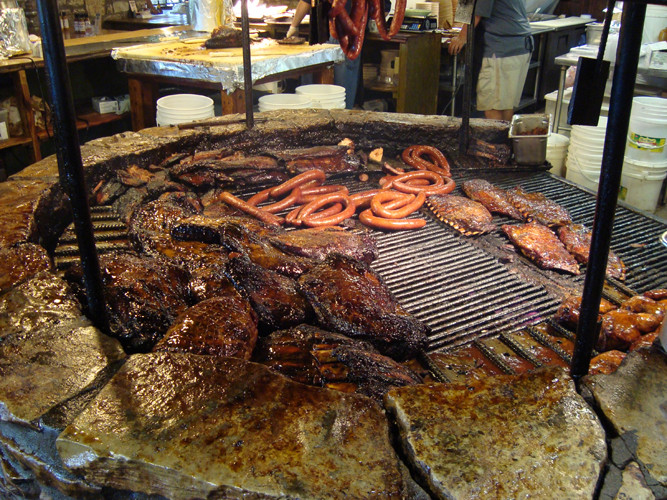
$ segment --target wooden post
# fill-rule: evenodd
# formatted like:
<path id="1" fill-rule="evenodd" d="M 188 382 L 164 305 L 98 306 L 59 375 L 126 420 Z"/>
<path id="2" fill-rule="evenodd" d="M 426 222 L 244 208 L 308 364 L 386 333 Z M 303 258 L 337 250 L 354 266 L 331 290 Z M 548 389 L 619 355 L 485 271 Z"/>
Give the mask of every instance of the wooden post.
<path id="1" fill-rule="evenodd" d="M 25 70 L 18 70 L 12 74 L 14 82 L 15 92 L 18 101 L 17 103 L 23 126 L 25 127 L 24 134 L 29 136 L 31 140 L 31 144 L 33 152 L 33 158 L 35 162 L 42 159 L 41 152 L 40 143 L 35 126 L 35 121 L 34 114 L 32 110 L 31 97 L 26 75 Z"/>
<path id="2" fill-rule="evenodd" d="M 128 84 L 130 99 L 132 126 L 133 130 L 136 131 L 149 127 L 155 126 L 156 103 L 158 94 L 158 84 L 138 78 L 128 77 Z"/>
<path id="3" fill-rule="evenodd" d="M 222 114 L 224 115 L 238 113 L 245 113 L 245 95 L 243 89 L 238 89 L 229 94 L 223 90 L 221 92 L 221 96 Z"/>

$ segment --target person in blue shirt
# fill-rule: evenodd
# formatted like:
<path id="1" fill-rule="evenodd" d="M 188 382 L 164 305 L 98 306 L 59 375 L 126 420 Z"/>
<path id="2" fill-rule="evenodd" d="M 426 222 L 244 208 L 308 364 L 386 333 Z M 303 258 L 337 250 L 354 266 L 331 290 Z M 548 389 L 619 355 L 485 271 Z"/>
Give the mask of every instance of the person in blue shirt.
<path id="1" fill-rule="evenodd" d="M 514 113 L 514 108 L 518 106 L 524 86 L 533 48 L 533 41 L 526 11 L 524 0 L 477 0 L 474 22 L 476 29 L 483 29 L 482 60 L 476 87 L 477 109 L 484 112 L 486 118 L 510 121 Z M 464 25 L 459 35 L 450 42 L 449 50 L 450 54 L 458 54 L 466 43 L 467 37 L 467 25 Z"/>

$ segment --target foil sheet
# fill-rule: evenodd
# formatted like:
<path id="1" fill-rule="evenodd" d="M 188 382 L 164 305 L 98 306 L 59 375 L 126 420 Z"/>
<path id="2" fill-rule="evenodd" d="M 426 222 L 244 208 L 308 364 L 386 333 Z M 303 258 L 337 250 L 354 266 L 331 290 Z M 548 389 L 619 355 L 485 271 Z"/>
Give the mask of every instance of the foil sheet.
<path id="1" fill-rule="evenodd" d="M 241 57 L 211 57 L 207 60 L 197 59 L 188 60 L 187 57 L 163 58 L 156 58 L 145 53 L 145 45 L 113 49 L 111 54 L 120 72 L 142 75 L 158 75 L 168 77 L 189 79 L 210 82 L 220 82 L 222 90 L 230 93 L 244 87 L 243 63 Z M 302 69 L 321 64 L 342 62 L 345 57 L 338 44 L 322 44 L 310 46 L 303 46 L 303 52 L 284 54 L 262 54 L 259 50 L 263 45 L 276 44 L 274 40 L 253 44 L 251 51 L 252 78 L 253 84 L 260 80 L 288 71 Z M 237 51 L 241 49 L 218 49 L 216 53 L 226 50 Z"/>
<path id="2" fill-rule="evenodd" d="M 0 58 L 8 58 L 17 55 L 31 52 L 31 47 L 25 15 L 23 9 L 16 7 L 8 7 L 0 9 Z"/>

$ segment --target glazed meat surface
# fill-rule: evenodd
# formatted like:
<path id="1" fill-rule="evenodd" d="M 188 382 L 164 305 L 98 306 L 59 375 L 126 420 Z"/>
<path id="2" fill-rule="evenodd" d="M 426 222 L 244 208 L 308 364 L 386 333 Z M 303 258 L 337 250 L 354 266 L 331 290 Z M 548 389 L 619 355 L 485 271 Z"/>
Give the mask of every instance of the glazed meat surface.
<path id="1" fill-rule="evenodd" d="M 519 186 L 507 190 L 507 193 L 510 201 L 528 221 L 534 220 L 548 227 L 570 224 L 572 221 L 570 215 L 566 209 L 548 198 L 541 193 L 537 192 L 529 193 L 525 191 Z"/>
<path id="2" fill-rule="evenodd" d="M 596 347 L 600 351 L 605 351 L 614 349 L 621 350 L 626 350 L 644 334 L 652 332 L 661 326 L 661 318 L 655 314 L 645 313 L 637 313 L 622 309 L 618 309 L 606 313 L 602 318 L 602 326 Z"/>
<path id="3" fill-rule="evenodd" d="M 205 41 L 204 46 L 208 49 L 225 48 L 242 47 L 242 32 L 241 30 L 224 26 L 218 26 L 212 30 L 210 38 Z"/>
<path id="4" fill-rule="evenodd" d="M 287 171 L 291 174 L 299 173 L 313 169 L 318 169 L 328 173 L 354 172 L 362 168 L 363 164 L 361 160 L 357 155 L 348 152 L 348 146 L 331 145 L 329 146 L 318 146 L 307 148 L 303 148 L 284 150 L 277 150 L 267 151 L 266 153 L 277 158 L 284 163 Z"/>
<path id="5" fill-rule="evenodd" d="M 171 192 L 161 195 L 158 199 L 143 204 L 132 214 L 128 227 L 128 232 L 132 240 L 140 245 L 147 232 L 169 234 L 173 227 L 183 219 L 195 215 L 203 208 L 195 195 L 178 192 Z"/>
<path id="6" fill-rule="evenodd" d="M 554 319 L 559 323 L 575 332 L 576 330 L 580 315 L 580 310 L 582 298 L 579 296 L 572 295 L 565 298 L 562 302 L 554 316 Z M 604 314 L 616 308 L 616 306 L 602 297 L 599 308 L 599 317 Z"/>
<path id="7" fill-rule="evenodd" d="M 245 255 L 237 254 L 230 257 L 228 267 L 228 271 L 233 283 L 251 303 L 258 316 L 260 327 L 263 331 L 270 332 L 280 328 L 285 328 L 306 322 L 312 318 L 313 312 L 308 302 L 298 289 L 296 281 L 288 277 L 255 264 Z"/>
<path id="8" fill-rule="evenodd" d="M 590 362 L 589 369 L 589 375 L 602 374 L 610 374 L 615 372 L 625 358 L 626 353 L 616 350 L 610 350 L 593 357 Z"/>
<path id="9" fill-rule="evenodd" d="M 239 293 L 231 288 L 226 294 L 203 301 L 185 310 L 179 315 L 163 337 L 153 348 L 153 352 L 165 351 L 206 355 L 234 357 L 249 360 L 251 356 L 257 340 L 257 318 L 248 301 L 243 298 Z"/>
<path id="10" fill-rule="evenodd" d="M 165 260 L 119 252 L 100 256 L 100 266 L 110 326 L 110 334 L 119 340 L 127 352 L 148 352 L 164 334 L 177 316 L 189 305 L 189 275 L 185 270 Z M 79 294 L 83 299 L 83 280 L 80 265 L 69 269 L 65 277 L 81 290 Z"/>
<path id="11" fill-rule="evenodd" d="M 271 244 L 285 252 L 322 261 L 331 253 L 343 254 L 369 264 L 377 258 L 378 251 L 375 239 L 369 235 L 360 235 L 336 229 L 329 229 L 310 228 L 298 230 L 281 232 L 268 238 Z"/>
<path id="12" fill-rule="evenodd" d="M 463 197 L 452 195 L 434 195 L 428 197 L 426 202 L 428 206 L 441 221 L 449 225 L 463 234 L 468 236 L 481 234 L 495 230 L 497 226 L 492 222 L 493 218 L 490 212 L 479 202 Z"/>
<path id="13" fill-rule="evenodd" d="M 41 271 L 50 270 L 52 266 L 51 261 L 47 252 L 43 247 L 32 243 L 24 243 L 15 245 L 5 248 L 0 248 L 0 294 L 4 293 L 12 287 L 33 276 Z"/>
<path id="14" fill-rule="evenodd" d="M 506 191 L 498 187 L 483 179 L 474 179 L 462 182 L 462 189 L 468 197 L 482 204 L 491 212 L 503 215 L 519 220 L 523 220 L 523 216 L 519 211 L 510 201 Z"/>
<path id="15" fill-rule="evenodd" d="M 576 261 L 553 232 L 547 227 L 535 221 L 527 224 L 503 225 L 502 229 L 512 242 L 527 257 L 543 269 L 551 269 L 563 271 L 576 275 L 581 274 Z"/>
<path id="16" fill-rule="evenodd" d="M 290 329 L 277 331 L 265 338 L 261 338 L 258 344 L 256 360 L 285 375 L 296 381 L 310 385 L 321 386 L 345 392 L 357 392 L 381 401 L 383 396 L 391 387 L 413 385 L 422 382 L 421 377 L 410 369 L 381 354 L 370 343 L 308 325 L 300 325 Z"/>
<path id="17" fill-rule="evenodd" d="M 403 309 L 377 274 L 367 265 L 345 256 L 332 254 L 323 262 L 299 278 L 300 288 L 310 302 L 321 326 L 327 329 L 370 342 L 383 354 L 399 360 L 411 357 L 427 347 L 427 327 Z"/>
<path id="18" fill-rule="evenodd" d="M 559 238 L 567 250 L 575 257 L 577 261 L 583 264 L 588 264 L 592 234 L 585 226 L 577 224 L 569 224 L 558 228 L 557 233 Z M 607 268 L 607 274 L 614 278 L 622 280 L 625 278 L 625 266 L 621 260 L 609 249 Z"/>

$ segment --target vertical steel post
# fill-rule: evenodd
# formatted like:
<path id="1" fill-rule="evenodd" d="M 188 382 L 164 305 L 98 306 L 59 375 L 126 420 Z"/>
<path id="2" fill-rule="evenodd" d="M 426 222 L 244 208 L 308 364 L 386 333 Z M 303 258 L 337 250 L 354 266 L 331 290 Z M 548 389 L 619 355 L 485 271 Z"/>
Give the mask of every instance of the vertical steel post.
<path id="1" fill-rule="evenodd" d="M 475 17 L 474 10 L 476 2 L 472 1 L 472 17 L 467 29 L 467 38 L 464 57 L 465 64 L 464 83 L 463 87 L 461 125 L 459 136 L 459 152 L 462 154 L 467 154 L 470 135 L 470 121 L 472 102 L 472 94 L 474 46 Z"/>
<path id="2" fill-rule="evenodd" d="M 43 44 L 45 67 L 54 119 L 54 135 L 60 182 L 71 203 L 76 234 L 84 277 L 89 313 L 96 327 L 105 332 L 109 331 L 101 278 L 87 196 L 88 192 L 85 181 L 75 115 L 74 106 L 56 0 L 37 0 L 37 4 Z"/>
<path id="3" fill-rule="evenodd" d="M 247 0 L 241 0 L 242 24 L 242 30 L 244 78 L 244 87 L 246 118 L 246 125 L 249 130 L 254 127 L 253 101 L 252 94 L 252 76 L 250 50 L 249 24 Z"/>
<path id="4" fill-rule="evenodd" d="M 576 381 L 587 374 L 593 349 L 597 340 L 598 332 L 598 313 L 606 271 L 608 255 L 624 158 L 634 88 L 637 72 L 646 7 L 645 3 L 631 1 L 624 4 L 619 46 L 614 72 L 606 137 L 604 145 L 600 179 L 598 191 L 589 260 L 584 284 L 580 316 L 571 367 L 571 374 Z"/>

